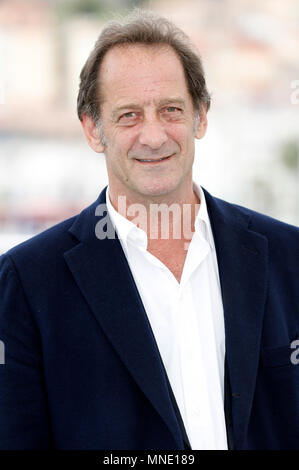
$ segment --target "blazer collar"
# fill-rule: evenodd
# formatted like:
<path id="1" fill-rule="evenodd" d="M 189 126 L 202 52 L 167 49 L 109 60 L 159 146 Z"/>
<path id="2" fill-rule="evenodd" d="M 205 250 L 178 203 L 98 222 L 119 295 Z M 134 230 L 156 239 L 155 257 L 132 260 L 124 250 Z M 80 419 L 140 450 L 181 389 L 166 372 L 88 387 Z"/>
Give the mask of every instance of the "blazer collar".
<path id="1" fill-rule="evenodd" d="M 75 219 L 70 231 L 81 243 L 65 253 L 65 259 L 76 281 L 91 309 L 112 344 L 136 382 L 165 422 L 173 436 L 177 446 L 182 446 L 180 431 L 172 407 L 159 351 L 144 308 L 125 256 L 107 213 L 106 202 L 106 187 L 98 199 Z M 232 419 L 234 439 L 236 448 L 241 448 L 244 444 L 251 411 L 257 373 L 267 282 L 267 238 L 249 228 L 250 224 L 249 211 L 211 196 L 203 187 L 216 249 L 224 312 L 227 366 L 232 395 Z M 100 230 L 106 229 L 112 237 L 99 240 L 96 235 L 97 223 Z"/>
<path id="2" fill-rule="evenodd" d="M 254 213 L 236 205 L 228 203 L 212 196 L 205 190 L 206 199 L 213 232 L 217 256 L 224 312 L 227 370 L 231 388 L 232 420 L 235 447 L 241 449 L 246 443 L 246 435 L 253 399 L 258 368 L 263 319 L 266 298 L 268 277 L 268 241 L 266 237 L 250 228 Z"/>
<path id="3" fill-rule="evenodd" d="M 101 193 L 97 201 L 87 208 L 77 217 L 69 230 L 81 243 L 63 254 L 73 276 L 92 312 L 125 366 L 140 388 L 164 421 L 174 439 L 173 449 L 184 449 L 182 437 L 172 404 L 162 360 L 147 316 L 124 253 L 107 213 L 105 202 L 105 188 Z M 107 229 L 110 237 L 99 240 L 96 235 L 96 229 L 100 232 Z"/>

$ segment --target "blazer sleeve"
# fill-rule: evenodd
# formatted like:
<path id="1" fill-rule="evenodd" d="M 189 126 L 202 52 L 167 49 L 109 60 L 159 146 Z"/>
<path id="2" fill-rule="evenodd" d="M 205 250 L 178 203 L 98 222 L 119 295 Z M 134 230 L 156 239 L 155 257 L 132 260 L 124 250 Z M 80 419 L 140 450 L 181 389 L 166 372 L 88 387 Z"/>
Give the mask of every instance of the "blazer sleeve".
<path id="1" fill-rule="evenodd" d="M 10 450 L 15 449 L 44 449 L 51 448 L 51 434 L 43 370 L 41 339 L 37 325 L 33 318 L 31 311 L 18 275 L 10 256 L 6 254 L 0 257 L 0 338 L 1 342 L 0 379 L 0 449 Z"/>

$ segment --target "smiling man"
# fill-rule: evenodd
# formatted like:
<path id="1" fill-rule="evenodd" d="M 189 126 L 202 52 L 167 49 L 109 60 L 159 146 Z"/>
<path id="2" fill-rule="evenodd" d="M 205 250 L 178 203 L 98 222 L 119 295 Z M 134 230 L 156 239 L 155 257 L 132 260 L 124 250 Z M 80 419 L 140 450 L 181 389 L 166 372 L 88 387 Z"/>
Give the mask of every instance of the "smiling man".
<path id="1" fill-rule="evenodd" d="M 101 118 L 102 131 L 105 137 L 106 145 L 99 141 L 98 131 L 89 115 L 82 115 L 82 123 L 89 143 L 96 151 L 105 152 L 109 179 L 109 192 L 112 203 L 116 204 L 118 194 L 126 194 L 129 199 L 146 204 L 153 199 L 165 202 L 173 200 L 194 203 L 194 193 L 192 187 L 192 167 L 194 155 L 194 137 L 202 138 L 206 129 L 205 109 L 201 110 L 202 118 L 198 123 L 194 132 L 195 113 L 200 111 L 194 109 L 191 97 L 188 90 L 183 68 L 175 51 L 170 46 L 137 44 L 115 46 L 107 52 L 103 61 L 99 77 L 102 89 Z"/>
<path id="2" fill-rule="evenodd" d="M 167 20 L 146 12 L 140 12 L 119 23 L 111 23 L 102 32 L 82 71 L 78 100 L 78 114 L 87 140 L 93 151 L 105 154 L 109 183 L 96 201 L 79 215 L 65 221 L 7 252 L 0 260 L 0 337 L 5 345 L 5 363 L 0 366 L 0 449 L 6 449 L 234 449 L 299 449 L 299 365 L 292 359 L 299 331 L 298 266 L 298 229 L 261 214 L 214 197 L 193 181 L 194 139 L 201 139 L 206 133 L 210 99 L 200 58 L 184 33 Z"/>
<path id="3" fill-rule="evenodd" d="M 90 145 L 96 152 L 105 152 L 109 183 L 109 195 L 112 205 L 117 209 L 119 196 L 125 196 L 127 212 L 131 204 L 142 204 L 150 215 L 151 205 L 163 203 L 166 211 L 173 201 L 183 209 L 189 205 L 195 208 L 199 202 L 199 198 L 193 188 L 192 171 L 194 156 L 194 139 L 203 137 L 207 127 L 206 108 L 203 103 L 193 104 L 182 65 L 178 56 L 174 49 L 166 44 L 148 44 L 137 43 L 132 45 L 122 44 L 114 46 L 105 55 L 99 73 L 101 88 L 100 120 L 95 120 L 79 108 L 80 116 L 85 134 Z M 149 236 L 148 251 L 160 258 L 168 266 L 179 282 L 187 252 L 184 247 L 185 238 L 155 239 Z M 182 219 L 176 218 L 169 223 L 182 225 Z M 147 223 L 150 230 L 151 221 Z M 177 256 L 170 255 L 175 251 Z"/>

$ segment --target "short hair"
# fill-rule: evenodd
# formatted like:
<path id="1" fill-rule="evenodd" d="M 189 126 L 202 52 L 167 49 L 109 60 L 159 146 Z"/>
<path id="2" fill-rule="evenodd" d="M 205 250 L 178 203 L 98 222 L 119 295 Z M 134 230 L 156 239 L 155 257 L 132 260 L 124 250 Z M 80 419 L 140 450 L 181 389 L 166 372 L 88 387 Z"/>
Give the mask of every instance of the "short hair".
<path id="1" fill-rule="evenodd" d="M 80 82 L 77 103 L 77 111 L 80 121 L 85 113 L 88 115 L 96 122 L 100 119 L 100 113 L 99 109 L 101 102 L 99 75 L 100 66 L 106 53 L 115 46 L 140 44 L 149 45 L 167 45 L 173 48 L 177 55 L 183 67 L 188 89 L 195 109 L 199 112 L 201 105 L 205 105 L 207 110 L 209 110 L 211 98 L 206 86 L 205 76 L 200 56 L 197 51 L 191 43 L 187 35 L 183 31 L 168 20 L 149 11 L 135 9 L 132 13 L 123 19 L 123 21 L 111 21 L 102 31 L 80 74 Z"/>

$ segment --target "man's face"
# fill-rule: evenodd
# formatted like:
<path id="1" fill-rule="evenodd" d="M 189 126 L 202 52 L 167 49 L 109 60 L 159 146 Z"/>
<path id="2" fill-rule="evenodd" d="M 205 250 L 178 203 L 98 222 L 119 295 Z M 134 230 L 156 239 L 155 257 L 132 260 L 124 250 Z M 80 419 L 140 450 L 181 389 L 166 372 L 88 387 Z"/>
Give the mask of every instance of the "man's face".
<path id="1" fill-rule="evenodd" d="M 194 131 L 195 115 L 191 98 L 187 89 L 183 68 L 175 52 L 170 47 L 162 46 L 130 45 L 113 47 L 106 55 L 100 69 L 102 102 L 100 111 L 102 131 L 105 137 L 105 152 L 111 197 L 115 198 L 120 194 L 125 194 L 131 199 L 148 199 L 152 197 L 169 195 L 171 199 L 176 199 L 177 195 L 189 191 L 192 185 L 192 167 L 194 156 L 194 137 L 202 138 L 206 128 L 206 118 L 204 110 L 200 121 Z"/>

